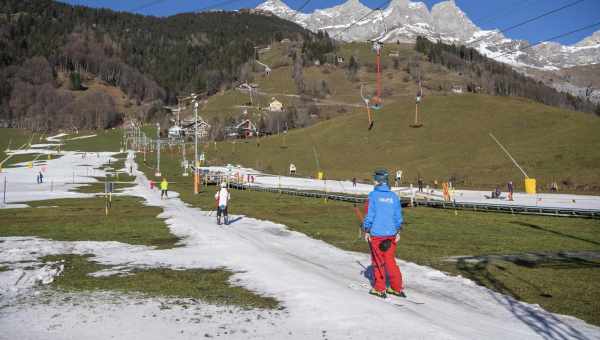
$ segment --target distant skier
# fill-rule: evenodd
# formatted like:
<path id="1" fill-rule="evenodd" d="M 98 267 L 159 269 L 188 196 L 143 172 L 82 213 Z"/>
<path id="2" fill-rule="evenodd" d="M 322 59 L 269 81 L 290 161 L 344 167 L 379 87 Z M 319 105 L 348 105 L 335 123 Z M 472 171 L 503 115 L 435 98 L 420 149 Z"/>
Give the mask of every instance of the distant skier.
<path id="1" fill-rule="evenodd" d="M 400 186 L 401 182 L 401 180 L 403 172 L 402 170 L 397 170 L 396 173 L 395 181 L 395 185 L 396 187 Z"/>
<path id="2" fill-rule="evenodd" d="M 43 175 L 41 171 L 38 174 L 38 184 L 42 184 L 43 182 Z"/>
<path id="3" fill-rule="evenodd" d="M 166 178 L 163 178 L 160 184 L 161 194 L 161 199 L 163 199 L 163 196 L 167 198 L 168 200 L 168 184 L 169 184 Z"/>
<path id="4" fill-rule="evenodd" d="M 418 191 L 422 193 L 423 191 L 423 180 L 419 174 L 418 181 Z"/>
<path id="5" fill-rule="evenodd" d="M 369 243 L 371 251 L 374 281 L 374 285 L 369 293 L 376 296 L 384 298 L 389 294 L 404 297 L 402 275 L 399 268 L 396 263 L 395 257 L 396 247 L 400 237 L 399 233 L 402 228 L 403 219 L 400 201 L 397 195 L 390 190 L 388 183 L 388 171 L 384 169 L 377 169 L 373 177 L 376 183 L 373 191 L 369 194 L 368 201 L 369 203 L 367 213 L 363 225 L 365 233 L 365 240 Z M 389 277 L 390 287 L 386 288 L 386 277 Z"/>
<path id="6" fill-rule="evenodd" d="M 498 187 L 497 185 L 494 191 L 492 191 L 491 196 L 492 199 L 500 199 L 501 197 L 501 193 L 499 185 Z"/>
<path id="7" fill-rule="evenodd" d="M 509 201 L 513 201 L 513 198 L 514 186 L 512 181 L 509 181 L 507 185 L 508 193 L 508 199 Z"/>
<path id="8" fill-rule="evenodd" d="M 227 188 L 227 184 L 223 181 L 220 186 L 220 190 L 215 194 L 215 199 L 217 203 L 217 224 L 221 226 L 221 215 L 225 216 L 224 217 L 224 224 L 227 225 L 228 223 L 228 203 L 230 199 L 230 194 Z"/>
<path id="9" fill-rule="evenodd" d="M 354 178 L 353 176 L 352 181 L 353 188 L 356 188 L 357 184 L 357 180 L 355 176 Z"/>

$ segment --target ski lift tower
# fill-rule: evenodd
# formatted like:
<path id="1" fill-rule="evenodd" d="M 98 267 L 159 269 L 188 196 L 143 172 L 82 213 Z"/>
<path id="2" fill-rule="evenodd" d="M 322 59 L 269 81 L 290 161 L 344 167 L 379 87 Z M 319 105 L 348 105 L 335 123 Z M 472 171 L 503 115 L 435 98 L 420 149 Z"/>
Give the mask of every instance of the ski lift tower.
<path id="1" fill-rule="evenodd" d="M 199 104 L 195 95 L 192 93 L 193 100 L 195 121 L 194 122 L 194 180 L 194 194 L 199 194 L 199 183 L 200 185 L 199 176 L 199 171 L 198 148 L 198 110 Z"/>
<path id="2" fill-rule="evenodd" d="M 415 110 L 415 119 L 414 124 L 411 124 L 410 127 L 415 128 L 419 128 L 423 126 L 423 124 L 419 122 L 418 115 L 418 111 L 419 105 L 422 99 L 422 88 L 420 74 L 419 75 L 419 79 L 418 86 L 419 86 L 416 97 Z"/>
<path id="3" fill-rule="evenodd" d="M 158 177 L 162 176 L 161 175 L 160 168 L 160 123 L 156 123 L 157 131 L 157 140 L 156 144 L 157 150 L 157 164 L 155 176 Z"/>

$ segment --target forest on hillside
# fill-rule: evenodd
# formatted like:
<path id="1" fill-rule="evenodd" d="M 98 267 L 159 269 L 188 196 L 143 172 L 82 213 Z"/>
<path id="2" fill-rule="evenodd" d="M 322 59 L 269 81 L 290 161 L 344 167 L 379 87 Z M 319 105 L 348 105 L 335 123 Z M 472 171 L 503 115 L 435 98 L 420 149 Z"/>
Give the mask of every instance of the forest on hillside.
<path id="1" fill-rule="evenodd" d="M 264 16 L 243 12 L 224 12 L 190 13 L 161 18 L 68 5 L 49 0 L 5 0 L 0 3 L 0 123 L 39 130 L 76 127 L 85 128 L 105 128 L 118 123 L 120 118 L 115 110 L 114 100 L 101 94 L 76 96 L 63 90 L 57 82 L 57 72 L 69 74 L 69 88 L 74 91 L 85 91 L 80 85 L 81 74 L 92 74 L 110 85 L 118 87 L 130 98 L 138 102 L 157 102 L 150 109 L 160 107 L 165 103 L 175 103 L 177 95 L 195 91 L 210 94 L 237 81 L 242 71 L 255 56 L 255 47 L 268 45 L 271 41 L 286 38 L 293 40 L 311 41 L 317 36 L 293 23 L 271 16 Z M 143 119 L 151 113 L 145 112 L 139 117 Z"/>
<path id="2" fill-rule="evenodd" d="M 463 74 L 473 81 L 466 85 L 469 92 L 482 92 L 494 95 L 505 96 L 517 96 L 527 98 L 544 104 L 572 110 L 594 113 L 600 116 L 600 107 L 587 99 L 574 96 L 568 93 L 560 92 L 555 89 L 516 71 L 509 65 L 495 61 L 480 54 L 477 50 L 460 45 L 451 45 L 440 42 L 433 42 L 423 37 L 418 37 L 414 48 L 428 57 L 429 62 L 443 65 L 449 69 Z"/>

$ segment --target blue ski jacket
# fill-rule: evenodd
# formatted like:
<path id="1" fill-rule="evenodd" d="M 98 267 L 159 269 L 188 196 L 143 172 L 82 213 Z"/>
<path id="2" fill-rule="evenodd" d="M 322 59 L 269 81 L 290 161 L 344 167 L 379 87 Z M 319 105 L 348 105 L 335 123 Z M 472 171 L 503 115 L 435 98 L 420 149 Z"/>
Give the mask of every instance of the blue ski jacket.
<path id="1" fill-rule="evenodd" d="M 377 185 L 369 195 L 369 202 L 367 215 L 364 220 L 363 226 L 364 230 L 374 236 L 378 236 L 382 237 L 389 236 L 394 236 L 402 227 L 403 219 L 400 201 L 397 195 L 391 191 L 389 187 L 385 184 Z"/>

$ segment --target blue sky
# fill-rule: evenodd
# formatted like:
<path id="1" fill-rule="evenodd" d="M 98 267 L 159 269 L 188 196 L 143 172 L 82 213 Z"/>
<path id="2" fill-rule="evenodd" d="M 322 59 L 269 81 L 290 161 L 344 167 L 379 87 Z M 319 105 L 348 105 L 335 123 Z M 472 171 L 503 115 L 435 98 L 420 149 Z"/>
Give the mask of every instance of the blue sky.
<path id="1" fill-rule="evenodd" d="M 457 5 L 468 15 L 475 24 L 485 29 L 500 28 L 505 28 L 543 13 L 570 3 L 576 0 L 456 0 Z M 595 23 L 600 22 L 600 0 L 586 0 L 574 6 L 505 33 L 509 37 L 515 39 L 524 39 L 534 42 L 542 40 Z M 222 0 L 74 0 L 63 0 L 63 2 L 94 7 L 104 7 L 122 11 L 130 11 L 141 6 L 149 5 L 136 13 L 161 16 L 166 16 L 183 12 L 196 11 L 204 7 L 226 2 Z M 303 12 L 309 12 L 319 8 L 329 7 L 343 3 L 346 0 L 312 0 Z M 557 40 L 564 44 L 573 44 L 594 32 L 600 30 L 600 25 L 587 30 Z M 219 7 L 231 10 L 242 8 L 254 7 L 262 2 L 261 0 L 242 0 L 240 1 L 231 1 L 231 5 Z M 381 4 L 385 0 L 360 0 L 364 5 L 374 8 Z M 292 8 L 299 8 L 306 0 L 282 0 Z M 442 0 L 422 0 L 429 8 Z"/>

